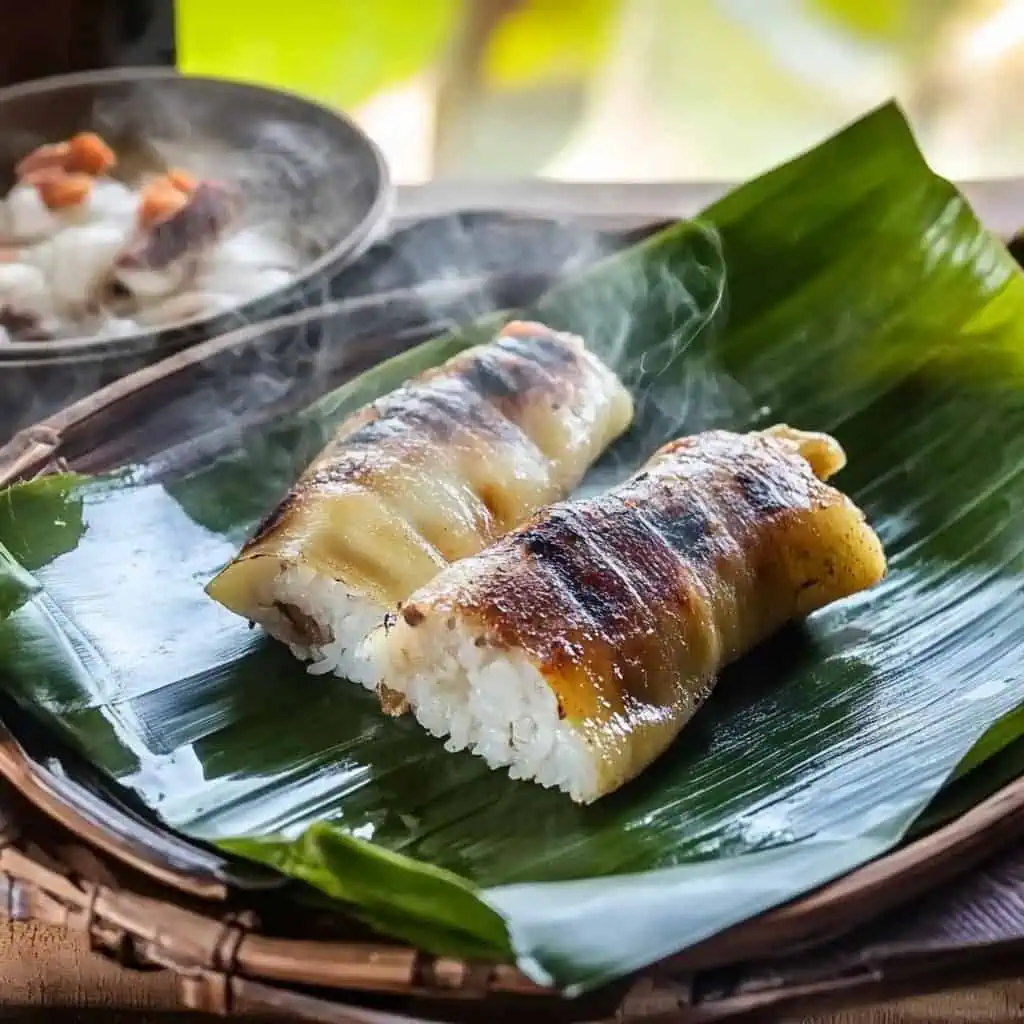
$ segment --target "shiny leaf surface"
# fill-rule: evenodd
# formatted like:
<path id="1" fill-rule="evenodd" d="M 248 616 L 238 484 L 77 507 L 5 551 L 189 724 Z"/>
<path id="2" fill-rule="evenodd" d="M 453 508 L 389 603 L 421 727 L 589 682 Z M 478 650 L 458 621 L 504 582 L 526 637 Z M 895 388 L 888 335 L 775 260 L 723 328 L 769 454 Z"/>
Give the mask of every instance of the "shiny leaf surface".
<path id="1" fill-rule="evenodd" d="M 837 482 L 861 504 L 885 541 L 892 572 L 884 584 L 772 639 L 726 673 L 711 700 L 671 750 L 636 782 L 589 808 L 490 771 L 471 755 L 451 755 L 409 721 L 383 720 L 370 696 L 340 681 L 308 677 L 288 653 L 206 598 L 201 589 L 346 412 L 476 339 L 479 330 L 441 339 L 393 359 L 296 418 L 275 425 L 188 479 L 165 483 L 139 478 L 20 486 L 5 495 L 0 540 L 30 569 L 43 590 L 0 623 L 0 660 L 9 689 L 175 828 L 305 879 L 379 927 L 439 952 L 517 958 L 533 975 L 578 992 L 653 961 L 833 878 L 896 845 L 985 732 L 1022 703 L 1024 500 L 1024 280 L 1005 248 L 985 231 L 953 187 L 928 171 L 897 108 L 886 106 L 804 156 L 735 191 L 708 210 L 700 225 L 682 224 L 550 292 L 531 313 L 580 332 L 621 371 L 638 398 L 638 425 L 590 475 L 589 488 L 621 475 L 673 434 L 718 425 L 744 428 L 778 420 L 837 433 L 850 458 Z M 68 501 L 80 511 L 68 533 Z"/>

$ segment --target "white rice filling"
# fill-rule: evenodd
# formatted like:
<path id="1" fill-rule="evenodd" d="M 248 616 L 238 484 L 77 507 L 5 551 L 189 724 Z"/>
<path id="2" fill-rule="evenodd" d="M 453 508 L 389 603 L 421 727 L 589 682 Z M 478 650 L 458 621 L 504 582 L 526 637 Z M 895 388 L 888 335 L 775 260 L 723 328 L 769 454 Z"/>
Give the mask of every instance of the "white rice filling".
<path id="1" fill-rule="evenodd" d="M 559 716 L 558 698 L 523 651 L 477 646 L 475 634 L 464 624 L 435 628 L 431 618 L 400 633 L 415 646 L 411 651 L 397 652 L 382 627 L 387 608 L 304 566 L 289 566 L 276 577 L 260 600 L 270 610 L 277 603 L 290 605 L 313 620 L 328 640 L 322 644 L 288 645 L 296 657 L 309 663 L 306 671 L 314 675 L 333 674 L 374 690 L 381 681 L 405 696 L 418 723 L 435 737 L 447 737 L 444 748 L 450 752 L 467 750 L 483 759 L 493 769 L 507 769 L 510 778 L 527 780 L 566 792 L 576 802 L 587 803 L 598 797 L 598 759 L 581 734 Z M 283 614 L 275 609 L 265 622 L 270 631 L 285 624 Z"/>
<path id="2" fill-rule="evenodd" d="M 382 652 L 381 674 L 388 687 L 405 695 L 418 722 L 431 734 L 447 738 L 445 749 L 451 752 L 467 750 L 484 759 L 491 769 L 508 769 L 509 778 L 531 780 L 547 788 L 561 789 L 577 802 L 586 803 L 598 797 L 598 760 L 581 733 L 560 717 L 557 698 L 547 682 L 523 651 L 476 646 L 475 635 L 464 623 L 455 622 L 454 628 L 436 628 L 429 618 L 414 629 L 400 628 L 402 638 L 416 647 L 405 651 L 392 650 L 390 640 L 377 633 L 373 650 Z"/>
<path id="3" fill-rule="evenodd" d="M 264 596 L 266 605 L 271 608 L 275 602 L 292 606 L 315 622 L 323 635 L 330 638 L 326 643 L 306 646 L 289 644 L 292 653 L 301 660 L 310 662 L 306 670 L 313 675 L 335 674 L 373 690 L 377 685 L 377 677 L 360 643 L 370 631 L 382 623 L 387 609 L 365 595 L 353 592 L 343 584 L 317 573 L 305 566 L 289 566 L 277 576 Z"/>

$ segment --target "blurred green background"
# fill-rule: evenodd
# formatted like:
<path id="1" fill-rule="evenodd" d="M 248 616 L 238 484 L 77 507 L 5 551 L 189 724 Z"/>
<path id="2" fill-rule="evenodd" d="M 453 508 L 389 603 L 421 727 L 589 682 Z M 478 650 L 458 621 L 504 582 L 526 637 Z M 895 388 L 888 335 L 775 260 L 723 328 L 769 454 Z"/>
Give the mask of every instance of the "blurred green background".
<path id="1" fill-rule="evenodd" d="M 750 176 L 816 141 L 862 111 L 894 95 L 902 101 L 934 166 L 959 179 L 1024 174 L 1024 120 L 1016 116 L 1016 98 L 1024 84 L 1024 0 L 293 0 L 177 0 L 179 66 L 186 72 L 213 73 L 285 87 L 351 111 L 381 144 L 399 181 L 412 182 L 437 177 L 518 177 L 538 175 L 585 180 L 721 180 Z"/>

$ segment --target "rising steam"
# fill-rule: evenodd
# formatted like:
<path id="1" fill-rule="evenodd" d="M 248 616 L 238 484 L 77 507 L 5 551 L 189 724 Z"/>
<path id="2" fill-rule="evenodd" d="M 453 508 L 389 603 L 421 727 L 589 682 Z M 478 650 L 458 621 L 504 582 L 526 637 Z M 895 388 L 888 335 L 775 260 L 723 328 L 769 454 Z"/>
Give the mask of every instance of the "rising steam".
<path id="1" fill-rule="evenodd" d="M 718 365 L 714 343 L 728 314 L 727 272 L 721 240 L 713 227 L 699 222 L 678 228 L 672 245 L 647 244 L 644 258 L 610 256 L 621 246 L 609 235 L 571 223 L 559 225 L 509 217 L 468 215 L 422 222 L 395 233 L 331 282 L 321 276 L 307 283 L 298 311 L 256 326 L 235 313 L 236 334 L 210 343 L 220 353 L 206 360 L 184 390 L 148 412 L 142 425 L 151 472 L 165 479 L 188 477 L 220 454 L 264 467 L 283 480 L 299 471 L 287 434 L 266 429 L 357 373 L 419 341 L 459 328 L 495 311 L 531 306 L 552 284 L 563 281 L 539 303 L 538 317 L 577 333 L 623 377 L 637 399 L 636 425 L 591 474 L 586 489 L 603 487 L 644 460 L 658 446 L 683 433 L 753 418 L 750 396 Z M 233 112 L 225 135 L 225 111 L 200 111 L 156 86 L 137 89 L 130 99 L 98 104 L 91 127 L 112 140 L 138 139 L 136 159 L 152 165 L 187 165 L 200 175 L 236 184 L 245 196 L 248 224 L 283 233 L 312 262 L 361 217 L 366 207 L 366 166 L 348 160 L 322 126 L 285 120 L 245 119 Z M 95 387 L 95 368 L 74 369 L 79 394 Z"/>

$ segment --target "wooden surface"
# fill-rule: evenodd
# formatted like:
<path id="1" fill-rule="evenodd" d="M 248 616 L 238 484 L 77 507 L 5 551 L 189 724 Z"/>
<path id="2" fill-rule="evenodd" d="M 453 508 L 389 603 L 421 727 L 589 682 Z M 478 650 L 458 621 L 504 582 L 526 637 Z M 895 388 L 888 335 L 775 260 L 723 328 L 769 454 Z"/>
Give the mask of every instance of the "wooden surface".
<path id="1" fill-rule="evenodd" d="M 0 924 L 0 1014 L 5 1019 L 44 1019 L 32 1009 L 46 1007 L 45 1019 L 56 1023 L 86 1019 L 142 1024 L 163 1024 L 176 1006 L 174 981 L 165 974 L 134 974 L 123 971 L 89 952 L 83 941 L 52 928 L 31 924 Z M 1024 1021 L 1024 980 L 996 987 L 919 998 L 875 1008 L 814 1019 L 814 1024 L 935 1024 L 939 1022 L 999 1022 Z M 207 1021 L 205 1017 L 188 1015 L 188 1021 Z M 80 1018 L 80 1011 L 96 1011 Z"/>

